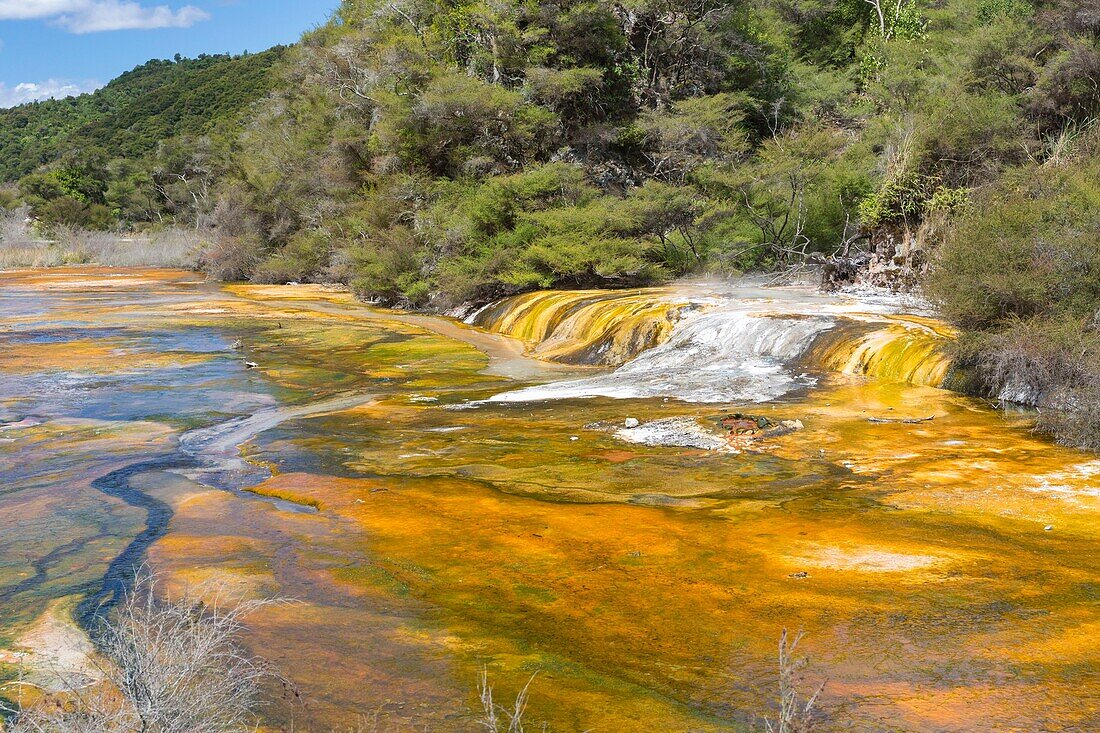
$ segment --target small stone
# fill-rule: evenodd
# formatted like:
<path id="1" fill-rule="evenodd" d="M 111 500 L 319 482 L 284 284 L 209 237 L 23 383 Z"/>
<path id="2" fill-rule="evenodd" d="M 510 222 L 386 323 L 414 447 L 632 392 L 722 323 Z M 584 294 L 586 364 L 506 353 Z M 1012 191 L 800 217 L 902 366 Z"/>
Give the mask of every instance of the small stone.
<path id="1" fill-rule="evenodd" d="M 1044 531 L 1052 531 L 1054 528 L 1054 526 L 1052 525 L 1047 525 L 1044 527 Z"/>
<path id="2" fill-rule="evenodd" d="M 628 418 L 624 421 L 624 426 L 629 429 L 635 428 L 639 426 L 641 422 L 637 419 L 632 417 Z"/>
<path id="3" fill-rule="evenodd" d="M 732 435 L 751 435 L 764 428 L 766 424 L 761 424 L 758 418 L 751 416 L 744 415 L 740 413 L 734 413 L 734 414 L 723 417 L 720 422 L 722 426 Z"/>
<path id="4" fill-rule="evenodd" d="M 798 571 L 800 572 L 791 573 L 788 577 L 795 579 L 803 579 L 809 577 L 809 573 L 805 571 Z"/>
<path id="5" fill-rule="evenodd" d="M 576 436 L 570 436 L 570 441 L 578 441 L 580 437 Z"/>

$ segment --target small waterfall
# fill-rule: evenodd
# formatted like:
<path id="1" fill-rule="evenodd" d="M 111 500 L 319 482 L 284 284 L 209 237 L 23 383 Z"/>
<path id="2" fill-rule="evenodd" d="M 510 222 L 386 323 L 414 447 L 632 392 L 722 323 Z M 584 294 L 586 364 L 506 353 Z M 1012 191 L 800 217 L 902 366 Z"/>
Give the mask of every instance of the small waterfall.
<path id="1" fill-rule="evenodd" d="M 955 335 L 945 325 L 927 317 L 895 314 L 900 304 L 880 295 L 873 298 L 820 294 L 809 290 L 735 286 L 716 291 L 651 290 L 614 293 L 595 291 L 530 293 L 494 303 L 469 319 L 479 326 L 526 340 L 535 356 L 567 362 L 621 366 L 613 372 L 516 390 L 491 397 L 492 402 L 518 402 L 602 396 L 616 398 L 668 397 L 691 402 L 735 403 L 768 401 L 815 382 L 815 377 L 827 371 L 937 387 L 943 384 L 952 365 L 944 345 Z"/>
<path id="2" fill-rule="evenodd" d="M 821 370 L 839 372 L 851 375 L 875 377 L 881 380 L 936 387 L 943 385 L 951 368 L 951 361 L 944 346 L 954 334 L 942 324 L 928 319 L 910 316 L 886 316 L 884 320 L 873 322 L 847 322 L 820 337 L 809 354 L 806 363 Z"/>
<path id="3" fill-rule="evenodd" d="M 696 313 L 682 320 L 668 341 L 645 352 L 612 373 L 527 388 L 494 396 L 490 401 L 515 402 L 600 396 L 622 398 L 669 397 L 691 402 L 715 402 L 768 401 L 799 387 L 813 384 L 813 378 L 786 368 L 809 347 L 817 335 L 833 327 L 836 321 L 826 317 L 771 315 L 734 310 L 717 309 Z"/>
<path id="4" fill-rule="evenodd" d="M 618 366 L 668 339 L 682 307 L 663 290 L 617 292 L 601 291 L 544 291 L 509 297 L 488 305 L 467 319 L 467 323 L 522 340 L 528 344 L 531 354 L 544 360 L 583 365 Z"/>

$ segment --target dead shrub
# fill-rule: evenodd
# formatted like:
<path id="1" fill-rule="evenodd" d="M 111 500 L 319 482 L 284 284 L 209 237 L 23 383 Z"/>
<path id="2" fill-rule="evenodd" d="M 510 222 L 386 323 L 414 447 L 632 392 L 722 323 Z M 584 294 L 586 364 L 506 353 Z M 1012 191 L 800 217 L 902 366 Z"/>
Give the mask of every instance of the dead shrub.
<path id="1" fill-rule="evenodd" d="M 534 674 L 520 691 L 511 706 L 503 706 L 496 703 L 493 696 L 493 688 L 489 683 L 487 670 L 483 669 L 478 688 L 479 697 L 482 707 L 482 716 L 478 722 L 489 733 L 524 733 L 524 719 L 529 699 L 529 689 L 535 678 Z"/>
<path id="2" fill-rule="evenodd" d="M 1038 432 L 1052 436 L 1060 443 L 1100 451 L 1100 331 L 1087 320 L 1065 316 L 1017 320 L 997 333 L 965 339 L 962 344 L 964 357 L 976 370 L 992 396 L 1003 402 L 1010 402 L 1040 407 L 1040 413 L 1035 425 Z"/>
<path id="3" fill-rule="evenodd" d="M 800 689 L 802 672 L 808 664 L 808 659 L 796 656 L 797 647 L 804 635 L 801 631 L 792 638 L 784 628 L 779 642 L 778 655 L 779 677 L 779 708 L 775 720 L 765 717 L 764 726 L 766 733 L 810 733 L 815 727 L 817 702 L 826 685 L 823 681 L 808 698 L 803 699 Z"/>
<path id="4" fill-rule="evenodd" d="M 234 733 L 254 730 L 262 683 L 277 675 L 263 659 L 248 654 L 237 642 L 246 616 L 273 601 L 236 601 L 227 596 L 224 589 L 205 587 L 173 597 L 155 575 L 141 572 L 133 588 L 111 612 L 103 617 L 92 634 L 101 655 L 95 662 L 103 681 L 88 686 L 75 679 L 64 693 L 50 696 L 29 708 L 16 710 L 9 733 Z"/>
<path id="5" fill-rule="evenodd" d="M 202 250 L 198 262 L 199 267 L 215 279 L 221 281 L 239 281 L 248 279 L 264 255 L 262 244 L 256 236 L 252 235 L 231 236 L 219 235 Z"/>

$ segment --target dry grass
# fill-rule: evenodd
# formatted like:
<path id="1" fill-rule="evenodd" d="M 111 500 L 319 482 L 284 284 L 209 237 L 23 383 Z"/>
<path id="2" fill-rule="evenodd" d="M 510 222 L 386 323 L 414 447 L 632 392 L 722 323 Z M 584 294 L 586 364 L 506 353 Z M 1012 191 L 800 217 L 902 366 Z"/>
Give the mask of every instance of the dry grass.
<path id="1" fill-rule="evenodd" d="M 59 228 L 47 239 L 38 237 L 26 222 L 27 213 L 24 208 L 0 215 L 0 270 L 90 264 L 112 267 L 169 267 L 192 268 L 196 267 L 204 236 L 202 232 L 182 229 L 168 229 L 146 236 L 126 236 L 115 233 Z"/>

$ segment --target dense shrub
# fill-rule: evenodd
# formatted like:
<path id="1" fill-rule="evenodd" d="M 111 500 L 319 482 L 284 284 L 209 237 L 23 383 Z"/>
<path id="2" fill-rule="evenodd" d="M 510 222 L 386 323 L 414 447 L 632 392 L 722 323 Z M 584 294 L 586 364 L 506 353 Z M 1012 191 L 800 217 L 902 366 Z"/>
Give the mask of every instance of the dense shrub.
<path id="1" fill-rule="evenodd" d="M 378 231 L 373 237 L 360 240 L 347 250 L 351 286 L 356 293 L 368 299 L 418 306 L 426 303 L 429 295 L 429 285 L 421 278 L 422 256 L 420 245 L 411 231 L 400 226 Z"/>
<path id="2" fill-rule="evenodd" d="M 116 221 L 107 207 L 101 204 L 85 202 L 70 197 L 60 197 L 36 206 L 33 213 L 51 228 L 59 226 L 74 227 L 95 230 L 107 230 L 115 226 Z"/>
<path id="3" fill-rule="evenodd" d="M 403 9 L 370 0 L 346 0 L 332 22 L 305 37 L 284 68 L 287 81 L 242 134 L 231 181 L 219 191 L 234 204 L 215 208 L 251 223 L 262 239 L 261 255 L 250 277 L 266 280 L 316 278 L 310 263 L 346 280 L 365 297 L 409 305 L 443 307 L 465 298 L 481 299 L 527 288 L 571 285 L 620 286 L 649 283 L 705 264 L 704 252 L 722 244 L 709 235 L 730 208 L 694 189 L 693 174 L 705 167 L 737 165 L 771 125 L 792 123 L 787 51 L 760 25 L 773 19 L 748 2 L 669 4 L 663 0 L 643 0 L 626 11 L 610 2 L 542 4 L 517 2 L 449 7 L 425 4 Z M 294 244 L 301 232 L 322 232 L 332 246 L 332 258 L 314 258 Z M 691 187 L 681 196 L 645 186 L 656 181 Z"/>
<path id="4" fill-rule="evenodd" d="M 263 260 L 263 244 L 256 235 L 242 235 L 237 237 L 220 236 L 206 246 L 199 259 L 198 266 L 217 279 L 225 281 L 246 280 Z"/>
<path id="5" fill-rule="evenodd" d="M 995 396 L 1050 408 L 1040 425 L 1066 442 L 1100 449 L 1100 163 L 1097 158 L 1100 136 L 1094 132 L 1079 140 L 1073 156 L 1061 162 L 1030 166 L 1010 176 L 1001 186 L 985 195 L 961 222 L 940 251 L 928 288 L 949 318 L 966 330 L 960 346 L 964 362 L 976 369 L 985 389 Z"/>
<path id="6" fill-rule="evenodd" d="M 967 328 L 978 330 L 993 329 L 1010 320 L 1063 313 L 1084 319 L 1091 316 L 1100 305 L 1100 167 L 1093 162 L 1076 168 L 1027 168 L 988 196 L 960 225 L 940 253 L 934 279 L 929 284 L 949 318 Z"/>
<path id="7" fill-rule="evenodd" d="M 322 279 L 328 274 L 331 256 L 331 240 L 326 232 L 319 230 L 310 230 L 296 233 L 289 242 L 256 264 L 251 277 L 258 282 L 271 283 L 283 283 L 293 281 L 306 281 L 312 279 Z"/>
<path id="8" fill-rule="evenodd" d="M 1095 42 L 1083 39 L 1070 39 L 1041 72 L 1037 82 L 1028 95 L 1028 110 L 1046 129 L 1054 129 L 1069 124 L 1090 121 L 1100 114 L 1100 51 Z"/>

